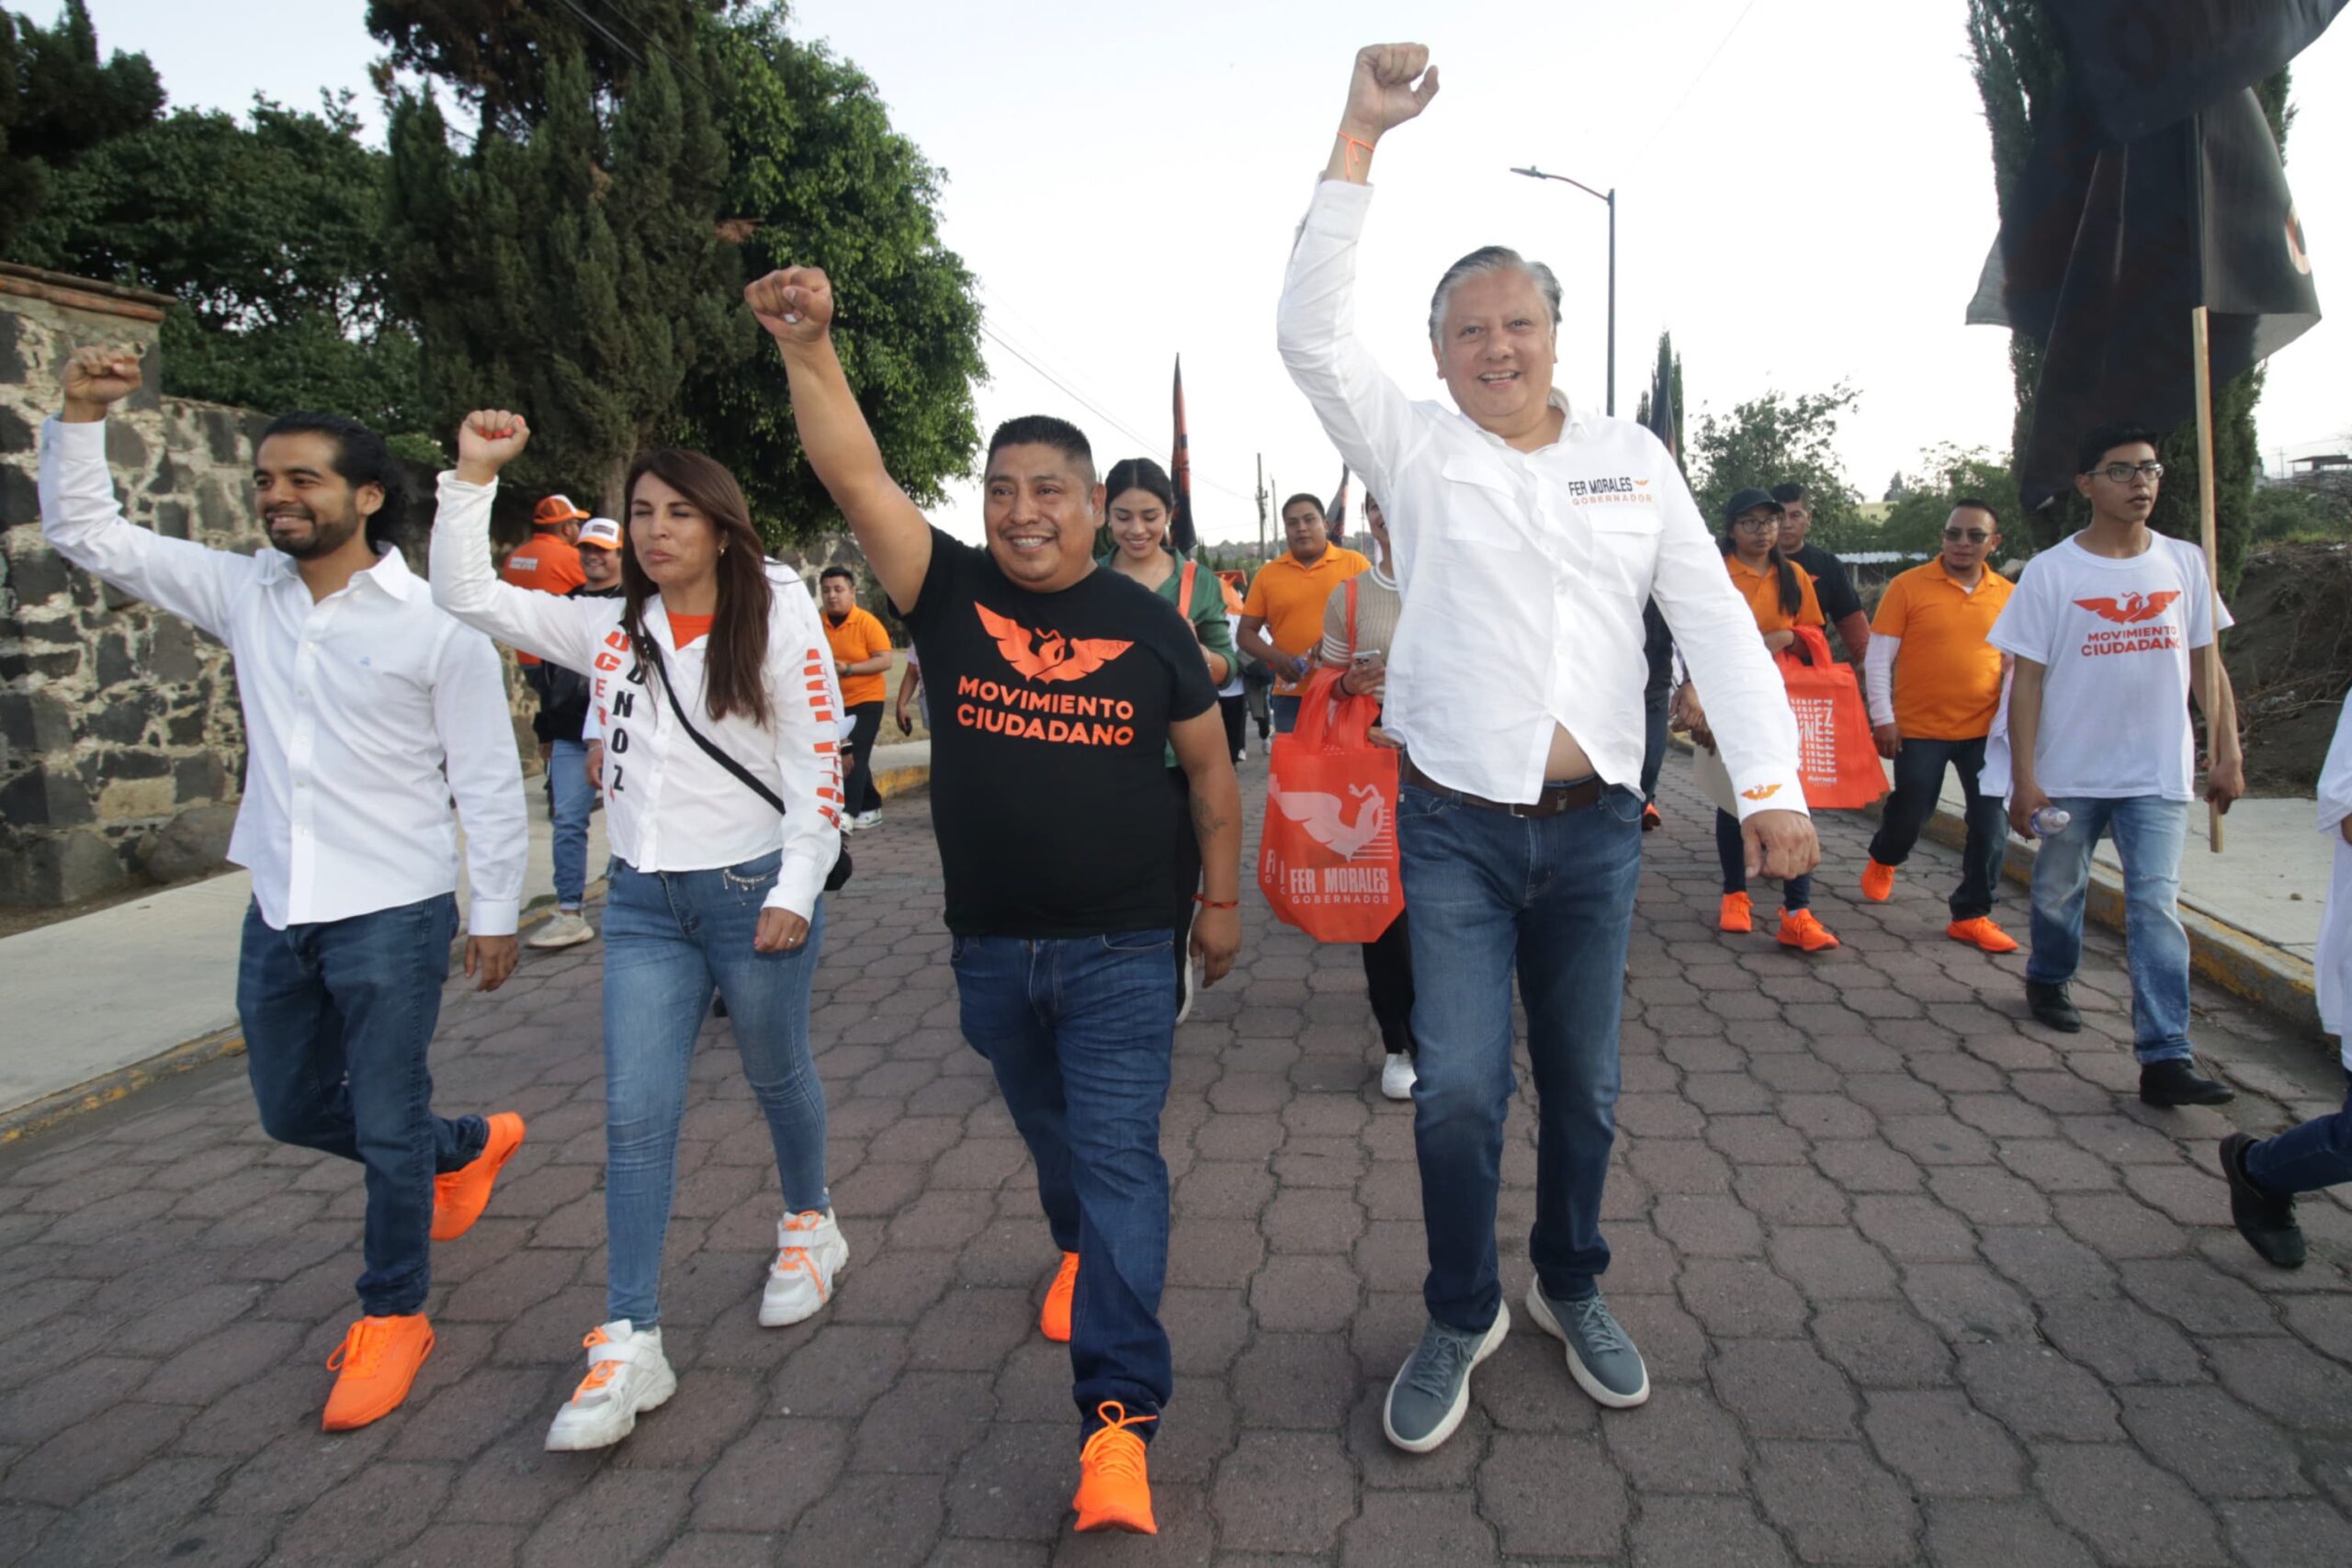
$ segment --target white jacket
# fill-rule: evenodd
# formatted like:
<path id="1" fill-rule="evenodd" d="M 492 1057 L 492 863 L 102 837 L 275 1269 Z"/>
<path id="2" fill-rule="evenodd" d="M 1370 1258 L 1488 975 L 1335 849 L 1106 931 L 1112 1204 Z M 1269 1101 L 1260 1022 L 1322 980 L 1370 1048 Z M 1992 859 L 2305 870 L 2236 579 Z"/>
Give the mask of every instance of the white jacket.
<path id="1" fill-rule="evenodd" d="M 782 849 L 780 872 L 764 905 L 809 918 L 838 851 L 842 798 L 837 719 L 842 711 L 833 663 L 812 600 L 795 576 L 775 582 L 764 683 L 773 718 L 765 728 L 737 713 L 714 720 L 704 702 L 706 637 L 679 650 L 658 595 L 644 605 L 643 622 L 692 726 L 787 803 L 783 818 L 684 733 L 659 682 L 639 671 L 621 626 L 621 599 L 558 597 L 502 582 L 492 567 L 488 525 L 496 485 L 477 486 L 443 473 L 430 556 L 433 598 L 450 614 L 504 642 L 591 678 L 594 711 L 606 748 L 604 779 L 610 842 L 616 856 L 639 872 L 707 870 L 734 865 Z"/>

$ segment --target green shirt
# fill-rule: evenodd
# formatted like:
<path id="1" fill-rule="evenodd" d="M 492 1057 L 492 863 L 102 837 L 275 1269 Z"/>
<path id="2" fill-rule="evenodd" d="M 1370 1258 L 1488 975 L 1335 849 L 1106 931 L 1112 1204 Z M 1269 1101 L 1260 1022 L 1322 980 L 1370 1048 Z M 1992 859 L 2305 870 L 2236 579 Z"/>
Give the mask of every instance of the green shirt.
<path id="1" fill-rule="evenodd" d="M 1178 604 L 1186 563 L 1178 558 L 1169 577 L 1153 591 L 1187 615 L 1201 647 L 1220 656 L 1227 663 L 1227 679 L 1239 667 L 1224 602 L 1222 582 L 1209 567 L 1195 564 L 1192 599 L 1188 607 Z M 1171 744 L 1166 750 L 1166 765 L 1172 768 L 1179 765 Z M 1098 558 L 1098 565 L 1113 570 L 1114 554 Z"/>

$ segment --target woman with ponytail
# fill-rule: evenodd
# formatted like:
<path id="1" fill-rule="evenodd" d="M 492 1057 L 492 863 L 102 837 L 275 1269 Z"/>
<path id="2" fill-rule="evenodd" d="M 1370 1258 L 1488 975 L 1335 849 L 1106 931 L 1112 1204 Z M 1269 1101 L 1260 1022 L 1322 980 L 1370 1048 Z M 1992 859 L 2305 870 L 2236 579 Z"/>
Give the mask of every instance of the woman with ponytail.
<path id="1" fill-rule="evenodd" d="M 604 930 L 609 1319 L 587 1336 L 588 1374 L 555 1417 L 545 1446 L 558 1451 L 615 1445 L 677 1386 L 662 1348 L 658 1288 L 692 1053 L 717 991 L 774 1145 L 785 1207 L 758 1315 L 763 1327 L 798 1323 L 824 1306 L 848 1255 L 826 1188 L 824 1095 L 810 1059 L 808 1006 L 824 925 L 820 892 L 838 852 L 842 798 L 836 676 L 812 600 L 795 576 L 775 585 L 741 490 L 726 468 L 698 453 L 657 450 L 639 457 L 628 474 L 628 539 L 619 600 L 562 599 L 503 584 L 492 570 L 488 528 L 500 468 L 522 452 L 530 433 L 522 416 L 498 409 L 469 414 L 459 431 L 458 468 L 443 475 L 432 549 L 433 596 L 447 612 L 497 638 L 588 677 L 606 750 L 604 781 L 613 855 Z"/>

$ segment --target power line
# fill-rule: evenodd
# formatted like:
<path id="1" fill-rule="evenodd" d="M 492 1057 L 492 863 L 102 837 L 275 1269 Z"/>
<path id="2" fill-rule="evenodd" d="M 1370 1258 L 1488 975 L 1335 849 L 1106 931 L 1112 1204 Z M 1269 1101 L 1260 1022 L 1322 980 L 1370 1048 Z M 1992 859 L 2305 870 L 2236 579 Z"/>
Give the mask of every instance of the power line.
<path id="1" fill-rule="evenodd" d="M 1636 165 L 1645 157 L 1690 99 L 1756 6 L 1758 0 L 1748 0 L 1672 107 L 1659 122 L 1647 140 L 1624 167 L 1629 170 Z"/>

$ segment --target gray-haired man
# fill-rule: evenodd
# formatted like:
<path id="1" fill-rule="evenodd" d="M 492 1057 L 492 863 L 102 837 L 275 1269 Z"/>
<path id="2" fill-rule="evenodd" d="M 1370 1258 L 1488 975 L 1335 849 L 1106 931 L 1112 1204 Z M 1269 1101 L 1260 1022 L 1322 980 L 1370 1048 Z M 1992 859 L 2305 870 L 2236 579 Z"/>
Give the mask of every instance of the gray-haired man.
<path id="1" fill-rule="evenodd" d="M 1417 1453 L 1442 1444 L 1466 1412 L 1468 1372 L 1506 1334 L 1494 1235 L 1504 1118 L 1512 1095 L 1510 983 L 1517 970 L 1541 1106 L 1530 1315 L 1565 1342 L 1574 1380 L 1605 1406 L 1634 1406 L 1648 1397 L 1645 1367 L 1597 1292 L 1610 1255 L 1598 1225 L 1619 1080 L 1617 1026 L 1641 841 L 1645 603 L 1654 595 L 1713 710 L 1720 750 L 1740 795 L 1751 875 L 1808 873 L 1819 855 L 1797 775 L 1797 733 L 1783 691 L 1675 464 L 1655 438 L 1634 423 L 1573 412 L 1553 387 L 1559 289 L 1549 270 L 1497 246 L 1466 255 L 1441 280 L 1430 312 L 1431 351 L 1455 406 L 1413 402 L 1381 370 L 1352 329 L 1353 269 L 1374 141 L 1419 112 L 1438 88 L 1422 46 L 1391 44 L 1358 54 L 1341 127 L 1293 256 L 1280 312 L 1281 352 L 1337 447 L 1388 507 L 1403 605 L 1384 696 L 1384 729 L 1405 744 L 1397 816 L 1416 984 L 1416 1134 L 1430 1269 L 1423 1291 L 1432 1322 L 1390 1388 L 1385 1424 L 1392 1442 Z"/>

